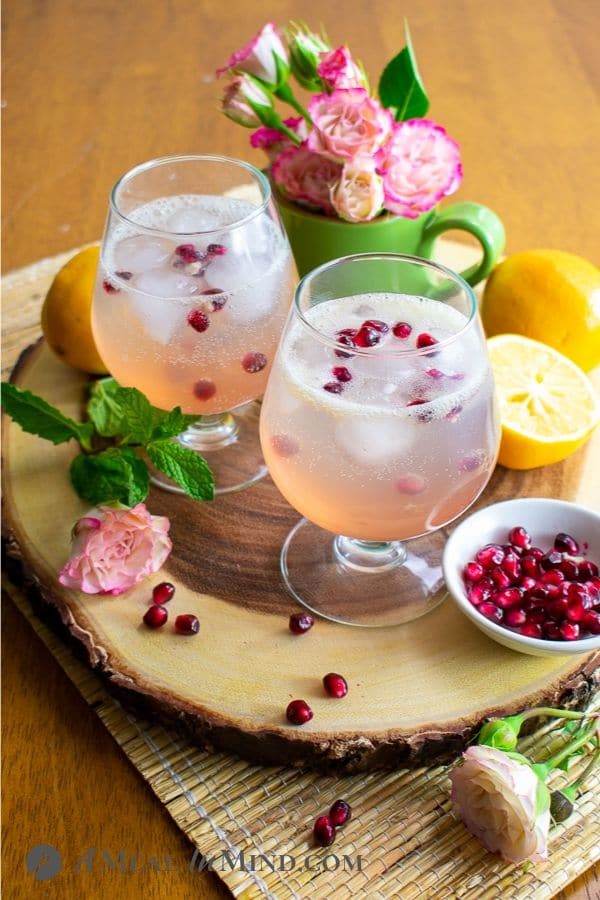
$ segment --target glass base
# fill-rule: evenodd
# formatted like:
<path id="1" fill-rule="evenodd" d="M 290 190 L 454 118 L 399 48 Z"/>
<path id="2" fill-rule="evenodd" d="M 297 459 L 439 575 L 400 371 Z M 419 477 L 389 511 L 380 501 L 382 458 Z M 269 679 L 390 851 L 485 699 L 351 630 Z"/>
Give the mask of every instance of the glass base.
<path id="1" fill-rule="evenodd" d="M 201 454 L 211 469 L 215 479 L 215 496 L 243 490 L 265 477 L 267 471 L 260 446 L 258 426 L 260 407 L 256 401 L 236 409 L 234 413 L 204 416 L 175 439 L 184 446 Z M 150 467 L 152 483 L 164 490 L 181 494 L 185 493 L 176 483 L 154 468 Z"/>
<path id="2" fill-rule="evenodd" d="M 317 615 L 335 622 L 362 627 L 385 627 L 402 624 L 418 618 L 435 608 L 447 596 L 441 566 L 441 559 L 446 536 L 438 531 L 407 542 L 364 542 L 341 536 L 335 537 L 329 532 L 303 518 L 290 532 L 282 549 L 280 562 L 282 575 L 288 590 L 298 602 Z"/>

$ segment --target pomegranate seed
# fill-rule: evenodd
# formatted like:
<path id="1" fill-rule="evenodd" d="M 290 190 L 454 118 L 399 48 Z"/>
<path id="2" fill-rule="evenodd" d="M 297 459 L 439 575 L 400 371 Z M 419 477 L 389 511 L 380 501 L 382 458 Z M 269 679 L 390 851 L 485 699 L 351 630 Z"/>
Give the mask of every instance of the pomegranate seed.
<path id="1" fill-rule="evenodd" d="M 522 576 L 519 582 L 519 585 L 526 594 L 536 587 L 537 583 L 536 579 L 530 576 Z"/>
<path id="2" fill-rule="evenodd" d="M 519 634 L 533 638 L 542 638 L 542 629 L 540 624 L 533 622 L 526 622 L 519 630 Z"/>
<path id="3" fill-rule="evenodd" d="M 511 554 L 515 555 L 520 559 L 524 552 L 524 550 L 512 544 L 508 543 L 509 544 L 503 544 L 502 547 L 506 554 Z"/>
<path id="4" fill-rule="evenodd" d="M 341 394 L 344 388 L 342 383 L 335 381 L 337 382 L 329 382 L 323 385 L 323 389 L 330 393 L 335 394 Z"/>
<path id="5" fill-rule="evenodd" d="M 462 405 L 458 404 L 451 409 L 445 416 L 446 421 L 454 422 L 457 421 L 459 416 L 463 409 Z"/>
<path id="6" fill-rule="evenodd" d="M 171 600 L 175 592 L 175 588 L 174 585 L 168 582 L 161 582 L 153 588 L 152 595 L 153 602 L 156 604 L 161 605 Z"/>
<path id="7" fill-rule="evenodd" d="M 221 244 L 216 243 L 212 243 L 207 246 L 207 254 L 210 256 L 224 256 L 227 252 L 227 247 Z"/>
<path id="8" fill-rule="evenodd" d="M 595 578 L 599 575 L 599 570 L 597 564 L 589 560 L 583 560 L 579 565 L 579 575 L 582 580 L 585 580 Z"/>
<path id="9" fill-rule="evenodd" d="M 296 613 L 289 616 L 289 630 L 295 634 L 304 634 L 314 626 L 314 619 L 309 613 Z"/>
<path id="10" fill-rule="evenodd" d="M 243 357 L 242 364 L 243 369 L 248 373 L 253 374 L 257 373 L 263 370 L 267 364 L 267 358 L 263 353 L 257 352 L 249 352 Z"/>
<path id="11" fill-rule="evenodd" d="M 476 555 L 476 561 L 482 565 L 484 570 L 488 571 L 501 564 L 504 558 L 504 552 L 501 546 L 497 544 L 488 544 L 478 551 Z"/>
<path id="12" fill-rule="evenodd" d="M 502 621 L 503 615 L 503 611 L 496 606 L 493 602 L 487 600 L 478 605 L 479 611 L 487 618 L 498 623 Z"/>
<path id="13" fill-rule="evenodd" d="M 474 583 L 480 581 L 483 576 L 484 571 L 482 566 L 478 563 L 472 561 L 467 563 L 463 571 L 463 574 L 465 579 Z"/>
<path id="14" fill-rule="evenodd" d="M 323 677 L 323 684 L 326 692 L 330 697 L 337 698 L 343 698 L 348 692 L 348 685 L 344 677 L 335 673 L 329 673 Z"/>
<path id="15" fill-rule="evenodd" d="M 412 332 L 412 326 L 405 322 L 398 322 L 393 326 L 392 331 L 395 337 L 402 339 L 409 337 Z"/>
<path id="16" fill-rule="evenodd" d="M 203 254 L 192 243 L 178 245 L 175 249 L 176 255 L 186 264 L 199 261 L 199 260 L 203 259 Z"/>
<path id="17" fill-rule="evenodd" d="M 543 600 L 547 600 L 550 596 L 550 586 L 538 581 L 535 588 L 531 592 L 531 597 Z"/>
<path id="18" fill-rule="evenodd" d="M 162 627 L 166 622 L 168 618 L 168 610 L 163 606 L 154 605 L 149 607 L 143 617 L 144 623 L 149 627 L 154 629 Z"/>
<path id="19" fill-rule="evenodd" d="M 186 635 L 193 635 L 198 633 L 200 629 L 200 623 L 197 617 L 192 614 L 183 614 L 177 616 L 175 620 L 175 629 L 179 634 Z"/>
<path id="20" fill-rule="evenodd" d="M 316 819 L 313 830 L 315 840 L 318 845 L 325 847 L 330 845 L 334 842 L 336 835 L 336 830 L 328 816 L 321 816 Z"/>
<path id="21" fill-rule="evenodd" d="M 559 567 L 559 571 L 563 573 L 564 577 L 570 581 L 575 581 L 579 578 L 580 572 L 578 564 L 574 560 L 568 559 L 563 559 Z"/>
<path id="22" fill-rule="evenodd" d="M 554 549 L 574 556 L 579 553 L 579 545 L 573 537 L 565 533 L 557 533 L 554 539 Z"/>
<path id="23" fill-rule="evenodd" d="M 567 590 L 566 596 L 569 601 L 577 601 L 582 602 L 586 599 L 590 599 L 585 585 L 578 583 L 571 583 Z"/>
<path id="24" fill-rule="evenodd" d="M 381 334 L 385 334 L 389 332 L 389 326 L 384 322 L 380 320 L 375 320 L 371 319 L 364 321 L 362 327 L 368 327 L 376 330 Z"/>
<path id="25" fill-rule="evenodd" d="M 501 564 L 502 569 L 511 579 L 513 583 L 519 580 L 521 573 L 521 567 L 519 558 L 513 551 L 508 551 L 506 554 L 504 559 Z"/>
<path id="26" fill-rule="evenodd" d="M 527 621 L 531 623 L 539 625 L 543 625 L 547 620 L 547 614 L 545 609 L 535 609 L 537 610 L 530 611 L 527 616 Z"/>
<path id="27" fill-rule="evenodd" d="M 205 401 L 214 396 L 216 392 L 216 387 L 213 381 L 206 379 L 202 379 L 194 384 L 193 392 L 197 399 Z"/>
<path id="28" fill-rule="evenodd" d="M 549 616 L 554 619 L 561 620 L 566 617 L 569 604 L 566 597 L 560 597 L 552 601 L 552 603 L 548 605 L 547 610 Z"/>
<path id="29" fill-rule="evenodd" d="M 519 588 L 512 587 L 505 590 L 503 590 L 495 594 L 493 598 L 494 602 L 501 608 L 506 609 L 520 603 L 523 598 L 522 593 Z"/>
<path id="30" fill-rule="evenodd" d="M 566 614 L 566 619 L 571 622 L 581 622 L 586 614 L 586 610 L 580 601 L 572 601 L 568 603 Z"/>
<path id="31" fill-rule="evenodd" d="M 133 273 L 129 271 L 119 271 L 115 273 L 117 277 L 123 280 L 128 281 L 133 277 Z"/>
<path id="32" fill-rule="evenodd" d="M 499 590 L 503 590 L 507 588 L 511 585 L 511 580 L 509 576 L 499 567 L 494 567 L 490 572 L 490 576 L 495 585 Z"/>
<path id="33" fill-rule="evenodd" d="M 581 623 L 585 630 L 590 632 L 595 635 L 600 634 L 600 612 L 594 611 L 588 611 L 583 618 L 582 623 Z"/>
<path id="34" fill-rule="evenodd" d="M 466 455 L 458 462 L 458 470 L 465 473 L 474 471 L 480 468 L 482 464 L 482 459 L 479 453 L 474 452 Z"/>
<path id="35" fill-rule="evenodd" d="M 339 799 L 334 802 L 331 807 L 329 813 L 329 818 L 333 825 L 337 827 L 341 827 L 347 823 L 351 818 L 351 807 L 346 801 Z"/>
<path id="36" fill-rule="evenodd" d="M 444 373 L 438 369 L 434 368 L 430 368 L 425 370 L 425 374 L 435 380 L 439 380 L 444 378 Z"/>
<path id="37" fill-rule="evenodd" d="M 337 342 L 345 346 L 354 347 L 354 341 L 350 336 L 346 335 L 339 335 L 337 338 Z M 339 358 L 347 359 L 352 358 L 353 354 L 343 351 L 339 349 L 334 350 L 335 355 Z"/>
<path id="38" fill-rule="evenodd" d="M 332 373 L 336 379 L 340 382 L 344 383 L 348 382 L 352 380 L 352 375 L 350 371 L 344 366 L 337 366 L 332 368 Z"/>
<path id="39" fill-rule="evenodd" d="M 433 416 L 432 410 L 427 410 L 419 413 L 416 417 L 419 421 L 423 422 L 427 422 L 431 420 Z M 420 406 L 428 403 L 428 399 L 418 398 L 413 400 L 406 404 L 407 407 Z"/>
<path id="40" fill-rule="evenodd" d="M 521 557 L 521 566 L 523 573 L 527 576 L 535 578 L 539 577 L 541 573 L 538 560 L 534 557 L 530 555 L 525 555 Z"/>
<path id="41" fill-rule="evenodd" d="M 491 590 L 480 582 L 469 589 L 467 594 L 468 598 L 472 605 L 477 606 L 491 596 Z"/>
<path id="42" fill-rule="evenodd" d="M 415 495 L 423 492 L 426 488 L 427 484 L 424 478 L 418 475 L 408 475 L 399 479 L 396 484 L 398 490 L 402 493 L 410 495 Z"/>
<path id="43" fill-rule="evenodd" d="M 560 627 L 554 622 L 546 622 L 543 626 L 543 633 L 545 638 L 552 640 L 560 640 L 561 638 Z"/>
<path id="44" fill-rule="evenodd" d="M 202 333 L 208 329 L 210 322 L 206 313 L 199 309 L 194 309 L 188 314 L 187 321 L 190 326 L 197 332 Z"/>
<path id="45" fill-rule="evenodd" d="M 294 456 L 298 453 L 300 448 L 298 442 L 291 436 L 284 434 L 276 434 L 271 437 L 271 445 L 276 453 L 283 458 L 290 458 Z"/>
<path id="46" fill-rule="evenodd" d="M 381 338 L 379 331 L 363 324 L 354 338 L 354 345 L 361 348 L 368 348 L 377 344 Z"/>
<path id="47" fill-rule="evenodd" d="M 568 622 L 564 621 L 560 626 L 560 631 L 561 635 L 564 640 L 569 641 L 577 640 L 580 635 L 580 629 L 578 624 L 573 622 Z"/>
<path id="48" fill-rule="evenodd" d="M 544 571 L 548 571 L 548 570 L 559 566 L 563 559 L 562 554 L 556 551 L 550 551 L 539 560 L 540 568 Z"/>
<path id="49" fill-rule="evenodd" d="M 543 573 L 541 580 L 544 584 L 554 585 L 560 585 L 565 579 L 564 573 L 558 569 L 552 569 Z"/>
<path id="50" fill-rule="evenodd" d="M 103 288 L 106 293 L 111 294 L 116 294 L 120 290 L 115 286 L 108 280 L 104 279 L 102 283 Z"/>
<path id="51" fill-rule="evenodd" d="M 543 550 L 537 547 L 533 547 L 529 549 L 528 554 L 538 561 L 545 555 Z"/>
<path id="52" fill-rule="evenodd" d="M 514 608 L 506 610 L 504 617 L 504 623 L 508 626 L 514 628 L 518 628 L 526 624 L 526 614 L 524 610 L 520 608 Z"/>
<path id="53" fill-rule="evenodd" d="M 416 346 L 420 349 L 432 346 L 438 343 L 437 339 L 427 333 L 420 333 L 417 337 L 416 342 Z"/>
<path id="54" fill-rule="evenodd" d="M 531 539 L 525 528 L 521 526 L 515 526 L 510 532 L 508 537 L 511 544 L 521 549 L 528 550 L 531 546 Z"/>
<path id="55" fill-rule="evenodd" d="M 286 717 L 291 724 L 298 725 L 302 725 L 313 719 L 313 712 L 304 700 L 298 699 L 290 702 L 286 710 Z"/>

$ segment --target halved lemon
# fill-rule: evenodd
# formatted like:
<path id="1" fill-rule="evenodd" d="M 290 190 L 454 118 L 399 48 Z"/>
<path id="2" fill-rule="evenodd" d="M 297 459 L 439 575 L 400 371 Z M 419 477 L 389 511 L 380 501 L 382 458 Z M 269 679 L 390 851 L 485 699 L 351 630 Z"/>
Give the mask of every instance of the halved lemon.
<path id="1" fill-rule="evenodd" d="M 600 420 L 600 402 L 591 382 L 581 369 L 565 356 L 547 345 L 520 335 L 502 334 L 491 338 L 487 341 L 500 407 L 502 434 L 499 463 L 513 469 L 528 469 L 546 465 L 565 459 L 587 440 Z"/>

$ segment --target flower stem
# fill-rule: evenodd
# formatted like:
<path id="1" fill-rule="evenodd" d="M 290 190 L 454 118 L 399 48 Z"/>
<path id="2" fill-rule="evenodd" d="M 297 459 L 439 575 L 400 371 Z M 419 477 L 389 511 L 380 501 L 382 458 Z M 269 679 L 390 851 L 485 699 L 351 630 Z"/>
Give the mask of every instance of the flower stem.
<path id="1" fill-rule="evenodd" d="M 552 768 L 556 768 L 561 762 L 571 756 L 575 751 L 589 742 L 592 737 L 596 734 L 597 728 L 595 722 L 592 728 L 586 730 L 572 741 L 568 743 L 558 751 L 555 755 L 550 757 L 540 764 L 549 772 Z"/>
<path id="2" fill-rule="evenodd" d="M 277 97 L 290 105 L 312 126 L 312 121 L 307 111 L 295 97 L 291 88 L 287 82 L 275 90 L 274 92 Z"/>
<path id="3" fill-rule="evenodd" d="M 290 129 L 282 122 L 276 128 L 281 131 L 289 137 L 294 143 L 298 145 L 302 143 L 301 139 Z"/>
<path id="4" fill-rule="evenodd" d="M 539 707 L 528 710 L 519 716 L 523 721 L 530 718 L 543 716 L 570 719 L 599 718 L 600 713 L 588 713 L 571 710 L 551 708 L 547 707 Z"/>
<path id="5" fill-rule="evenodd" d="M 600 748 L 593 755 L 585 769 L 575 781 L 560 790 L 560 791 L 572 801 L 576 800 L 577 793 L 580 787 L 586 780 L 592 771 L 600 762 Z"/>

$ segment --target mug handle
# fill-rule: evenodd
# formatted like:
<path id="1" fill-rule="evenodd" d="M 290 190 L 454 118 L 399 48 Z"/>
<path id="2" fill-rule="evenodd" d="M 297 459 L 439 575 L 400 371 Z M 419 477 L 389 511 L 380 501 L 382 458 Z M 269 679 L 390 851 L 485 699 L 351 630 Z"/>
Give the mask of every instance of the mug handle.
<path id="1" fill-rule="evenodd" d="M 430 222 L 425 226 L 419 252 L 424 257 L 431 258 L 435 240 L 444 232 L 451 230 L 463 230 L 474 236 L 480 243 L 483 253 L 482 260 L 459 274 L 473 287 L 488 276 L 495 263 L 503 251 L 505 244 L 505 231 L 501 220 L 492 210 L 485 206 L 474 202 L 460 202 L 449 206 L 440 213 L 435 213 Z"/>

